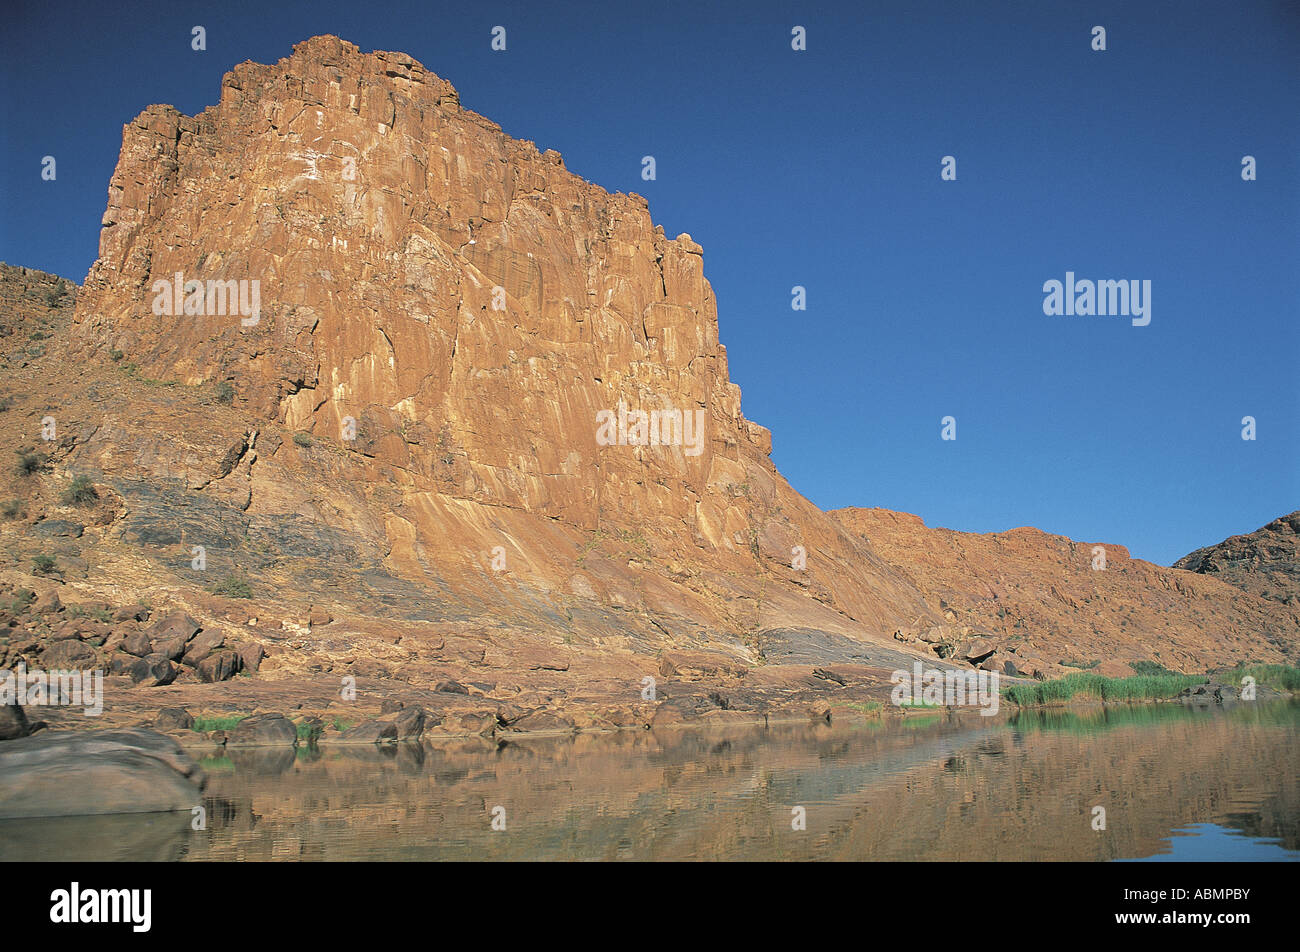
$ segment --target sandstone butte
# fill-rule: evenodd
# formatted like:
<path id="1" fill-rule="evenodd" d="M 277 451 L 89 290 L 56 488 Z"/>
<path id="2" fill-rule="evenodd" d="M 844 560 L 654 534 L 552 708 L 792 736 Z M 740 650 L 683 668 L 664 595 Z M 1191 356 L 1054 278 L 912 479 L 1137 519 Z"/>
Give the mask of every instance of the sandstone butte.
<path id="1" fill-rule="evenodd" d="M 82 287 L 18 267 L 0 274 L 6 373 L 0 426 L 10 444 L 36 458 L 25 474 L 5 468 L 4 573 L 0 577 L 3 664 L 97 663 L 112 672 L 105 723 L 184 703 L 199 709 L 377 713 L 382 702 L 420 704 L 448 731 L 572 729 L 825 712 L 888 694 L 888 671 L 921 659 L 1050 678 L 1095 660 L 1103 673 L 1128 674 L 1140 659 L 1195 673 L 1225 663 L 1295 660 L 1300 609 L 1235 581 L 1132 559 L 1121 544 L 1075 541 L 1026 528 L 982 536 L 925 527 L 918 517 L 869 508 L 822 512 L 790 486 L 770 461 L 771 433 L 743 416 L 698 243 L 654 225 L 643 197 L 608 193 L 460 104 L 454 88 L 403 53 L 374 52 L 322 35 L 273 66 L 243 63 L 224 76 L 219 103 L 193 117 L 152 105 L 125 127 L 95 262 Z M 600 446 L 595 414 L 619 407 L 703 411 L 705 442 L 697 456 L 678 446 Z M 155 282 L 259 281 L 256 321 L 237 314 L 157 314 Z M 340 701 L 340 678 L 357 678 L 357 700 Z M 1107 570 L 1091 569 L 1092 545 L 1107 546 Z M 77 475 L 90 479 L 95 495 L 67 493 Z M 56 439 L 39 439 L 44 417 L 57 421 Z M 657 679 L 656 700 L 642 698 L 645 677 Z"/>

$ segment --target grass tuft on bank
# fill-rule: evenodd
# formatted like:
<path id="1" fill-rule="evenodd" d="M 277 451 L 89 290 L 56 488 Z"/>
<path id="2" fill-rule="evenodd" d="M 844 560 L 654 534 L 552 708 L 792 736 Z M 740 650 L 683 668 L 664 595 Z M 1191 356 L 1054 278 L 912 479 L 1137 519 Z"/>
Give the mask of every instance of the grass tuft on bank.
<path id="1" fill-rule="evenodd" d="M 1124 678 L 1111 678 L 1092 673 L 1082 672 L 1058 679 L 1032 684 L 1017 684 L 1006 687 L 1003 693 L 1007 699 L 1022 707 L 1037 706 L 1064 702 L 1078 698 L 1090 698 L 1102 701 L 1136 701 L 1175 698 L 1183 689 L 1205 683 L 1205 676 L 1173 674 L 1153 675 L 1136 675 Z"/>
<path id="2" fill-rule="evenodd" d="M 1260 664 L 1258 665 L 1244 665 L 1215 672 L 1214 677 L 1223 683 L 1239 686 L 1245 677 L 1253 677 L 1257 685 L 1264 685 L 1280 691 L 1296 692 L 1300 690 L 1300 667 L 1278 664 Z"/>
<path id="3" fill-rule="evenodd" d="M 1239 687 L 1244 677 L 1253 677 L 1257 685 L 1264 685 L 1286 693 L 1300 691 L 1300 668 L 1281 664 L 1242 665 L 1201 675 L 1188 675 L 1162 670 L 1158 673 L 1145 673 L 1123 678 L 1111 678 L 1089 672 L 1072 673 L 1059 679 L 1029 684 L 1014 684 L 1003 688 L 1003 697 L 1022 707 L 1043 706 L 1085 698 L 1103 701 L 1144 701 L 1174 698 L 1185 689 L 1212 681 Z"/>

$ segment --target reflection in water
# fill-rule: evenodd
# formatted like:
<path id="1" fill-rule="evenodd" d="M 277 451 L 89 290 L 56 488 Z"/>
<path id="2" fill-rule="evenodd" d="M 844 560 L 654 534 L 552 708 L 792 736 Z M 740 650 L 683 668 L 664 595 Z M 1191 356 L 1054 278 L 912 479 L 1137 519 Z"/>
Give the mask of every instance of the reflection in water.
<path id="1" fill-rule="evenodd" d="M 939 713 L 852 725 L 808 725 L 512 739 L 508 744 L 476 739 L 413 747 L 234 752 L 206 759 L 208 829 L 192 832 L 188 814 L 81 818 L 0 824 L 0 859 L 61 858 L 223 860 L 706 859 L 964 860 L 1291 859 L 1300 854 L 1300 704 L 1286 702 L 1197 711 L 1173 705 L 1102 708 L 1074 713 L 1034 712 L 1003 720 Z M 790 829 L 795 806 L 806 809 L 806 831 Z M 1091 829 L 1096 805 L 1106 808 L 1106 830 Z M 505 808 L 505 831 L 490 828 L 495 807 Z"/>

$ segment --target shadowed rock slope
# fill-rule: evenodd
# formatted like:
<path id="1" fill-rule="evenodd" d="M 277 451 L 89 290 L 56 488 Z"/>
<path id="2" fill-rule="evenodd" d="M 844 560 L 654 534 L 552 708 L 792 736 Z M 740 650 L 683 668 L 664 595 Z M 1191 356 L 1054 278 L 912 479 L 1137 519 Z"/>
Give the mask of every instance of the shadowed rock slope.
<path id="1" fill-rule="evenodd" d="M 1293 607 L 1300 607 L 1300 510 L 1276 519 L 1252 533 L 1234 536 L 1218 544 L 1199 549 L 1174 563 L 1174 567 L 1216 578 L 1250 593 Z"/>

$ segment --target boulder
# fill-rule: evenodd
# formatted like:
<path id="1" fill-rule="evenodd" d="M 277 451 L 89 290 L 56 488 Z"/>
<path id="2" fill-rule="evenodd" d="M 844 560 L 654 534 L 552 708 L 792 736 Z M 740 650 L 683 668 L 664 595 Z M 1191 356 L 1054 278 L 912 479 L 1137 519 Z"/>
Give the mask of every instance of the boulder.
<path id="1" fill-rule="evenodd" d="M 148 654 L 152 653 L 152 643 L 148 635 L 142 631 L 135 631 L 126 635 L 121 644 L 121 650 L 138 657 L 143 657 Z"/>
<path id="2" fill-rule="evenodd" d="M 184 708 L 165 708 L 160 710 L 154 721 L 154 728 L 161 731 L 184 731 L 192 729 L 194 724 L 194 718 Z"/>
<path id="3" fill-rule="evenodd" d="M 419 741 L 424 731 L 427 715 L 422 708 L 415 707 L 402 709 L 392 721 L 396 730 L 396 736 L 399 741 Z"/>
<path id="4" fill-rule="evenodd" d="M 171 660 L 162 654 L 151 654 L 134 662 L 130 667 L 127 673 L 136 686 L 147 687 L 162 686 L 172 683 L 175 679 L 179 670 Z"/>
<path id="5" fill-rule="evenodd" d="M 179 661 L 186 652 L 186 641 L 178 635 L 162 638 L 154 638 L 153 643 L 153 653 L 160 654 L 172 661 Z"/>
<path id="6" fill-rule="evenodd" d="M 151 639 L 155 640 L 179 637 L 186 642 L 201 630 L 201 624 L 183 611 L 177 610 L 168 613 L 159 618 L 152 627 L 149 632 Z"/>
<path id="7" fill-rule="evenodd" d="M 110 730 L 102 731 L 43 731 L 31 736 L 0 743 L 0 819 L 61 816 L 188 811 L 200 803 L 206 779 L 194 760 L 173 739 L 149 730 Z"/>
<path id="8" fill-rule="evenodd" d="M 371 744 L 396 742 L 398 738 L 398 727 L 392 722 L 387 722 L 372 720 L 357 725 L 342 733 L 333 739 L 333 743 L 346 744 Z"/>
<path id="9" fill-rule="evenodd" d="M 251 716 L 242 720 L 229 732 L 226 743 L 227 747 L 252 746 L 297 746 L 297 729 L 292 721 L 278 713 L 266 713 Z"/>
<path id="10" fill-rule="evenodd" d="M 73 639 L 55 642 L 40 655 L 41 665 L 47 669 L 84 669 L 94 665 L 96 658 L 96 653 L 92 648 L 77 640 Z"/>
<path id="11" fill-rule="evenodd" d="M 184 649 L 183 664 L 194 667 L 218 649 L 223 648 L 225 641 L 224 633 L 219 630 L 205 630 L 195 635 Z"/>
<path id="12" fill-rule="evenodd" d="M 229 649 L 220 649 L 211 653 L 196 665 L 196 670 L 202 681 L 210 683 L 227 680 L 235 675 L 240 670 L 241 660 L 238 654 Z"/>
<path id="13" fill-rule="evenodd" d="M 995 641 L 988 637 L 975 637 L 962 644 L 957 651 L 957 656 L 976 664 L 993 654 L 998 649 Z"/>
<path id="14" fill-rule="evenodd" d="M 255 643 L 249 643 L 238 646 L 234 649 L 238 655 L 241 663 L 241 670 L 245 670 L 255 672 L 259 670 L 261 662 L 267 655 L 262 645 Z"/>

